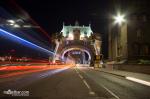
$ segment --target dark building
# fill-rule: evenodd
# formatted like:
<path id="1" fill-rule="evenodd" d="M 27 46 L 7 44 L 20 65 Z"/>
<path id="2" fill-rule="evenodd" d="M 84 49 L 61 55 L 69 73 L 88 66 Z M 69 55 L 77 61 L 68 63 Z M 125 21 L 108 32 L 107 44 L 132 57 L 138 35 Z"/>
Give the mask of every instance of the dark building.
<path id="1" fill-rule="evenodd" d="M 109 60 L 116 62 L 120 61 L 121 62 L 131 61 L 136 60 L 142 60 L 140 59 L 149 60 L 150 58 L 150 17 L 150 1 L 148 0 L 113 0 L 113 1 L 110 6 L 110 17 L 118 11 L 121 13 L 125 14 L 126 21 L 120 25 L 116 24 L 113 24 L 114 19 L 110 18 L 109 23 Z"/>

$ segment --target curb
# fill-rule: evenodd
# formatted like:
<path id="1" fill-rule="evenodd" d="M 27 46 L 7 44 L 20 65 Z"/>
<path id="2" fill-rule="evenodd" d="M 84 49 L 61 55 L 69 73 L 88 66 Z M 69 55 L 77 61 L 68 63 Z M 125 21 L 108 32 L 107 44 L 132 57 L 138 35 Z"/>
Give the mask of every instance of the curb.
<path id="1" fill-rule="evenodd" d="M 126 76 L 121 75 L 117 74 L 104 71 L 100 71 L 102 72 L 114 75 L 118 76 L 123 77 L 125 78 Z"/>
<path id="2" fill-rule="evenodd" d="M 132 77 L 128 76 L 126 76 L 113 73 L 105 71 L 100 70 L 96 70 L 102 72 L 113 75 L 122 77 L 128 80 L 132 81 L 136 83 L 142 84 L 148 86 L 150 86 L 150 82 L 145 80 L 134 77 L 130 76 Z"/>
<path id="3" fill-rule="evenodd" d="M 110 74 L 117 76 L 124 77 L 125 79 L 126 76 L 121 75 L 117 74 L 104 71 L 98 70 L 96 71 L 98 71 Z M 96 70 L 95 68 L 94 70 Z"/>

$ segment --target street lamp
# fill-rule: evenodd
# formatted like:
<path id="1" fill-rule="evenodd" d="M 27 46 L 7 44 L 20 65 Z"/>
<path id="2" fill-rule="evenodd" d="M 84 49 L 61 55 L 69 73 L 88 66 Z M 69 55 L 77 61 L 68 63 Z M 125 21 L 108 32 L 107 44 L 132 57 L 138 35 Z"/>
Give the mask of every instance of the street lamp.
<path id="1" fill-rule="evenodd" d="M 123 33 L 125 31 L 122 30 L 124 25 L 123 23 L 126 23 L 125 16 L 126 15 L 118 13 L 117 15 L 113 17 L 115 25 L 116 24 L 118 24 L 118 32 L 116 34 L 116 53 L 117 61 L 119 59 L 120 60 L 123 54 L 122 49 L 123 51 L 122 46 L 124 45 L 122 45 L 124 41 L 122 41 L 123 39 L 123 35 L 125 37 Z"/>
<path id="2" fill-rule="evenodd" d="M 120 25 L 127 20 L 125 20 L 125 15 L 123 13 L 122 16 L 119 12 L 116 17 L 115 15 L 114 18 L 115 22 L 113 23 L 116 23 Z"/>

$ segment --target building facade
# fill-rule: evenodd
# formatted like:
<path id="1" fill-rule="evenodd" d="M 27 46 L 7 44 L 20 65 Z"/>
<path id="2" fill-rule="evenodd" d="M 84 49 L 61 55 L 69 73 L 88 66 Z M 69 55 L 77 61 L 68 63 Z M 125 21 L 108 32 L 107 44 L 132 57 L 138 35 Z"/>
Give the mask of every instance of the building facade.
<path id="1" fill-rule="evenodd" d="M 114 20 L 112 19 L 110 19 L 109 24 L 109 60 L 118 62 L 120 61 L 124 62 L 129 61 L 137 61 L 142 59 L 145 60 L 149 60 L 150 58 L 150 38 L 149 40 L 150 34 L 150 11 L 149 7 L 150 5 L 148 1 L 149 0 L 138 0 L 124 1 L 114 0 L 115 1 L 118 3 L 113 2 L 111 6 L 109 7 L 114 8 L 109 11 L 113 13 L 114 14 L 119 9 L 121 13 L 126 14 L 125 19 L 126 17 L 126 22 L 125 22 L 120 25 L 116 24 L 112 24 Z M 117 3 L 117 7 L 116 5 Z"/>

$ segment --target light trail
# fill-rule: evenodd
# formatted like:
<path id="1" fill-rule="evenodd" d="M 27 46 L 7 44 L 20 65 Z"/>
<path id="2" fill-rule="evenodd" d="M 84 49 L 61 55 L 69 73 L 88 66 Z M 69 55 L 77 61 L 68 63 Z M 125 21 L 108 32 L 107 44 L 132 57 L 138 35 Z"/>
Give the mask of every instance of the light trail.
<path id="1" fill-rule="evenodd" d="M 32 48 L 36 49 L 40 49 L 40 50 L 45 52 L 49 54 L 50 55 L 54 55 L 55 53 L 44 48 L 37 45 L 22 38 L 13 34 L 2 29 L 0 29 L 0 36 L 2 36 L 15 42 L 21 43 L 22 45 Z M 60 57 L 60 55 L 56 54 L 56 56 Z M 65 58 L 65 57 L 64 56 L 64 58 Z"/>
<path id="2" fill-rule="evenodd" d="M 12 70 L 16 72 L 7 73 L 1 74 L 0 73 L 0 78 L 6 78 L 15 76 L 27 74 L 32 73 L 43 71 L 50 70 L 62 69 L 66 68 L 70 68 L 73 66 L 71 65 L 54 65 L 48 66 L 44 65 L 46 66 L 18 66 L 20 67 L 16 66 L 15 68 L 11 68 L 9 67 L 2 70 L 0 70 L 1 71 L 6 71 L 11 69 Z"/>
<path id="3" fill-rule="evenodd" d="M 0 29 L 0 35 L 8 38 L 9 39 L 13 40 L 14 41 L 19 41 L 17 42 L 24 44 L 22 45 L 27 45 L 29 48 L 29 44 L 32 48 L 37 48 L 49 54 L 54 54 L 54 52 L 48 50 L 35 44 L 24 39 L 13 34 L 11 34 L 11 33 L 6 31 L 2 29 Z"/>
<path id="4" fill-rule="evenodd" d="M 41 69 L 47 67 L 45 66 L 3 66 L 5 67 L 1 67 L 0 70 L 1 71 L 11 71 L 22 70 L 35 69 Z"/>

